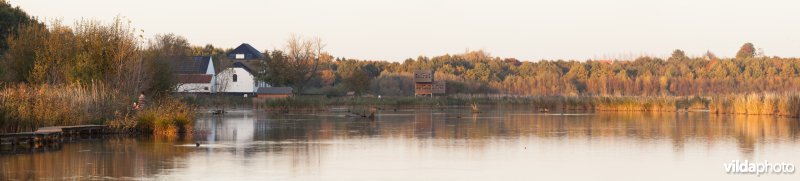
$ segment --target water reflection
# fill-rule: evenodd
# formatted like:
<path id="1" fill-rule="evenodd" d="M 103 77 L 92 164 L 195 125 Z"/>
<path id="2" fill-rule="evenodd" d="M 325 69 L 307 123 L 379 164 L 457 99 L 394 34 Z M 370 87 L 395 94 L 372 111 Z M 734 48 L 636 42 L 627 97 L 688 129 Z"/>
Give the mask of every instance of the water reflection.
<path id="1" fill-rule="evenodd" d="M 187 156 L 190 150 L 173 147 L 174 140 L 168 140 L 157 138 L 136 138 L 111 136 L 101 139 L 80 140 L 75 142 L 61 144 L 60 150 L 27 154 L 5 154 L 0 157 L 2 161 L 2 174 L 0 174 L 0 180 L 53 180 L 70 179 L 79 180 L 113 178 L 130 178 L 157 174 L 166 169 L 176 168 L 182 165 L 174 163 L 176 159 Z"/>
<path id="2" fill-rule="evenodd" d="M 190 138 L 175 139 L 115 137 L 99 140 L 63 144 L 61 150 L 32 154 L 2 155 L 2 180 L 44 178 L 136 178 L 192 180 L 269 179 L 324 180 L 334 179 L 427 180 L 447 179 L 482 180 L 509 177 L 513 180 L 529 180 L 524 177 L 532 169 L 545 172 L 541 176 L 568 179 L 594 179 L 614 176 L 610 171 L 618 169 L 639 169 L 625 164 L 651 163 L 661 170 L 640 170 L 642 180 L 648 174 L 677 173 L 671 179 L 687 178 L 686 174 L 712 178 L 725 177 L 718 168 L 720 164 L 731 159 L 768 159 L 798 162 L 798 134 L 800 127 L 796 119 L 786 119 L 767 116 L 722 116 L 703 113 L 637 113 L 625 112 L 531 114 L 530 108 L 506 106 L 493 108 L 483 114 L 471 114 L 462 108 L 438 109 L 410 109 L 395 111 L 382 111 L 375 121 L 342 117 L 338 113 L 328 112 L 315 115 L 276 115 L 261 111 L 235 111 L 223 116 L 204 115 L 195 125 L 196 133 Z M 564 166 L 589 174 L 570 174 Z M 600 167 L 596 164 L 607 162 L 620 163 L 609 167 Z"/>

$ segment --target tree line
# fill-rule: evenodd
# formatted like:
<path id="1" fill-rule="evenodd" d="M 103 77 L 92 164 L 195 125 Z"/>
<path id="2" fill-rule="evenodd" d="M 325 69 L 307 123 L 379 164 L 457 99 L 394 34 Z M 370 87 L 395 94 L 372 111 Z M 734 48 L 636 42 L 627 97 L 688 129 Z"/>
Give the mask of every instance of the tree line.
<path id="1" fill-rule="evenodd" d="M 495 94 L 525 96 L 676 96 L 729 94 L 759 92 L 789 92 L 798 90 L 800 59 L 794 58 L 770 57 L 757 54 L 753 44 L 745 43 L 734 58 L 719 58 L 709 52 L 700 57 L 688 57 L 681 49 L 676 49 L 671 56 L 665 59 L 654 57 L 640 57 L 633 60 L 592 60 L 580 61 L 553 60 L 523 61 L 513 58 L 494 57 L 483 50 L 429 57 L 421 56 L 414 59 L 410 58 L 400 62 L 374 61 L 352 59 L 339 57 L 335 58 L 326 54 L 320 58 L 318 72 L 307 84 L 309 93 L 319 93 L 333 95 L 340 95 L 348 90 L 364 94 L 399 96 L 413 96 L 413 71 L 418 70 L 435 70 L 435 79 L 447 82 L 447 92 L 451 94 Z M 279 49 L 267 53 L 264 72 L 280 75 L 293 70 L 279 66 L 285 56 Z M 264 80 L 275 85 L 293 85 L 277 76 L 268 76 Z"/>
<path id="2" fill-rule="evenodd" d="M 325 45 L 320 38 L 291 36 L 283 48 L 263 51 L 265 55 L 255 73 L 257 78 L 274 86 L 292 86 L 297 93 L 337 96 L 353 91 L 359 94 L 394 96 L 413 96 L 413 72 L 417 70 L 435 70 L 435 79 L 447 82 L 447 93 L 452 94 L 493 94 L 527 96 L 674 96 L 728 94 L 759 92 L 789 92 L 798 90 L 800 62 L 797 58 L 769 57 L 759 53 L 753 44 L 745 43 L 734 58 L 720 58 L 709 52 L 699 57 L 689 57 L 681 50 L 676 50 L 666 59 L 655 57 L 640 57 L 633 60 L 553 60 L 521 61 L 515 58 L 496 57 L 483 50 L 429 57 L 421 56 L 397 62 L 364 60 L 336 56 L 324 50 Z M 127 96 L 142 91 L 155 94 L 169 94 L 175 86 L 170 64 L 179 57 L 195 55 L 213 56 L 215 67 L 226 68 L 220 61 L 229 50 L 212 45 L 192 46 L 186 38 L 173 34 L 163 34 L 147 40 L 127 23 L 120 20 L 106 24 L 95 21 L 81 21 L 72 26 L 65 26 L 58 22 L 44 24 L 2 1 L 0 5 L 1 23 L 14 26 L 0 26 L 0 54 L 3 65 L 0 69 L 0 80 L 7 83 L 52 84 L 67 84 L 100 81 L 126 91 Z"/>

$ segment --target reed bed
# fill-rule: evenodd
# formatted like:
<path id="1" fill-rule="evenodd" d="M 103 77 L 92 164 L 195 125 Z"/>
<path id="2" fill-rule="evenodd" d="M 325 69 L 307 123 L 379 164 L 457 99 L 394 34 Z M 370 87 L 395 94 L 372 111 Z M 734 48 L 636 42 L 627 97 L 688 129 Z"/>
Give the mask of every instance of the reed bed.
<path id="1" fill-rule="evenodd" d="M 796 93 L 785 93 L 781 94 L 767 93 L 753 93 L 749 94 L 716 96 L 711 99 L 709 106 L 710 113 L 721 114 L 733 114 L 756 115 L 774 115 L 788 117 L 800 117 L 800 94 Z"/>
<path id="2" fill-rule="evenodd" d="M 330 98 L 298 96 L 284 99 L 254 100 L 254 107 L 261 109 L 290 109 L 323 108 L 327 106 L 376 106 L 389 107 L 412 106 L 470 106 L 474 103 L 480 105 L 502 104 L 507 105 L 527 105 L 535 107 L 541 110 L 564 111 L 568 110 L 589 111 L 644 111 L 671 112 L 685 110 L 704 110 L 708 108 L 708 99 L 701 97 L 671 97 L 667 96 L 661 97 L 607 96 L 602 97 L 580 96 L 559 96 L 489 97 L 484 96 L 468 97 L 461 96 L 445 97 L 386 97 L 380 98 L 368 97 Z"/>
<path id="3" fill-rule="evenodd" d="M 133 98 L 125 96 L 117 90 L 101 83 L 91 83 L 89 84 L 52 85 L 45 84 L 37 85 L 19 84 L 6 86 L 0 89 L 0 133 L 8 133 L 34 131 L 40 127 L 90 124 L 107 125 L 115 131 L 120 132 L 129 132 L 138 131 L 144 133 L 154 132 L 171 134 L 191 130 L 191 125 L 194 118 L 194 110 L 178 99 L 166 98 L 148 103 L 146 109 L 141 111 L 136 111 L 132 109 Z"/>
<path id="4" fill-rule="evenodd" d="M 639 96 L 635 97 L 597 97 L 594 102 L 596 106 L 595 110 L 602 111 L 641 111 L 664 112 L 689 111 L 703 110 L 707 109 L 708 104 L 708 100 L 699 96 L 691 97 L 676 97 L 672 96 L 646 97 Z"/>
<path id="5" fill-rule="evenodd" d="M 9 85 L 0 90 L 0 128 L 0 132 L 11 132 L 32 131 L 40 127 L 62 125 L 99 124 L 104 124 L 104 120 L 110 120 L 126 105 L 117 92 L 100 83 L 92 83 L 88 85 L 37 85 L 33 86 L 24 84 Z"/>

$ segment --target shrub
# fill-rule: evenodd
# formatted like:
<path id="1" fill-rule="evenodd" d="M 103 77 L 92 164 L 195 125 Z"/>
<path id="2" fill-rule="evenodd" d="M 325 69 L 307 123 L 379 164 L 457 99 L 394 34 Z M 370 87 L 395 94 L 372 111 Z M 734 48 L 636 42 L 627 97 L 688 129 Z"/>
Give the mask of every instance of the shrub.
<path id="1" fill-rule="evenodd" d="M 136 129 L 142 132 L 151 132 L 156 135 L 176 135 L 182 133 L 191 133 L 195 113 L 194 109 L 189 106 L 185 103 L 179 100 L 172 98 L 164 98 L 161 100 L 157 101 L 135 114 Z"/>

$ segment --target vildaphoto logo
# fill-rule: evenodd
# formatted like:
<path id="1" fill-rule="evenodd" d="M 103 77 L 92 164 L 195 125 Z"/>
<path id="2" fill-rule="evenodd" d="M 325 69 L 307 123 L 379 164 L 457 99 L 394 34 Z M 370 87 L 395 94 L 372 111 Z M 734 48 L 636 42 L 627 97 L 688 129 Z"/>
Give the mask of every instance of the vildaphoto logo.
<path id="1" fill-rule="evenodd" d="M 765 160 L 764 162 L 750 162 L 747 160 L 741 161 L 737 160 L 733 160 L 729 163 L 723 164 L 724 168 L 728 174 L 755 174 L 758 176 L 765 174 L 792 174 L 795 172 L 795 168 L 794 164 L 790 163 L 783 162 L 777 163 L 772 163 Z"/>

